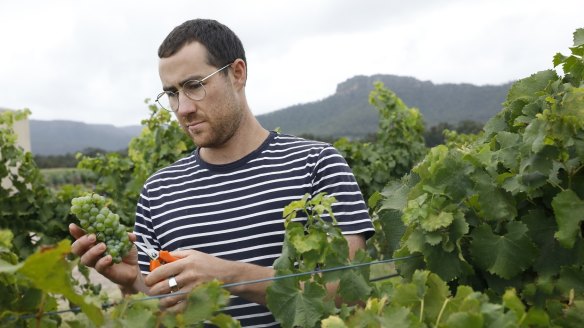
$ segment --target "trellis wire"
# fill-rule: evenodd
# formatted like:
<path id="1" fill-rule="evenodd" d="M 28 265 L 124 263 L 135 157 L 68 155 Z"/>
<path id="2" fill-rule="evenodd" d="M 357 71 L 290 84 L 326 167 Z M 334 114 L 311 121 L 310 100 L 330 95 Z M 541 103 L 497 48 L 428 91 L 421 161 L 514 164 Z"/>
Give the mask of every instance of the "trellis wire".
<path id="1" fill-rule="evenodd" d="M 361 267 L 394 262 L 418 257 L 421 255 L 411 255 L 403 257 L 372 261 L 371 262 L 359 263 L 330 268 L 313 270 L 314 271 L 303 272 L 265 278 L 220 285 L 221 287 L 226 288 L 272 281 L 276 281 L 295 277 L 318 274 L 357 268 Z M 10 317 L 2 321 L 10 321 L 20 319 L 27 319 L 49 315 L 56 315 L 70 312 L 77 313 L 81 311 L 80 307 L 73 307 L 73 308 L 55 311 L 51 311 L 40 313 L 19 315 L 18 317 Z M 184 291 L 145 297 L 133 300 L 129 304 L 138 302 L 175 296 L 189 294 L 191 291 Z M 378 281 L 391 278 L 397 276 L 397 273 L 385 276 L 370 279 L 370 282 Z M 101 306 L 103 310 L 116 305 L 116 301 L 111 303 L 105 303 Z"/>

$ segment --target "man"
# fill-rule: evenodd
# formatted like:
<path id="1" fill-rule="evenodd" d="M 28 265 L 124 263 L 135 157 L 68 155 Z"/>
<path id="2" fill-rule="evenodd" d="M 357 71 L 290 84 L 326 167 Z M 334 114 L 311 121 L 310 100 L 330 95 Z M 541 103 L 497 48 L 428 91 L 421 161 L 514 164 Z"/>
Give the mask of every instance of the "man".
<path id="1" fill-rule="evenodd" d="M 77 239 L 72 246 L 73 252 L 81 256 L 81 263 L 92 267 L 128 292 L 142 291 L 153 296 L 172 292 L 175 280 L 178 285 L 175 290 L 188 291 L 201 283 L 215 279 L 228 283 L 259 279 L 274 276 L 272 264 L 281 254 L 284 231 L 282 213 L 284 206 L 308 193 L 312 195 L 324 192 L 337 198 L 332 210 L 349 244 L 351 256 L 365 245 L 365 234 L 371 234 L 373 230 L 362 195 L 346 162 L 331 145 L 268 131 L 261 126 L 249 108 L 245 93 L 247 66 L 244 49 L 238 37 L 227 27 L 213 20 L 198 19 L 185 22 L 170 33 L 159 48 L 159 72 L 164 91 L 156 98 L 161 106 L 174 112 L 181 126 L 198 147 L 192 154 L 155 173 L 146 181 L 138 202 L 134 234 L 130 234 L 131 240 L 142 244 L 145 239 L 161 250 L 167 250 L 180 259 L 149 272 L 147 255 L 135 249 L 121 263 L 113 265 L 110 256 L 101 257 L 106 247 L 102 243 L 95 245 L 95 235 L 86 235 L 78 226 L 70 225 L 71 234 Z M 269 283 L 236 286 L 229 290 L 234 296 L 226 311 L 245 325 L 277 326 L 265 303 L 266 289 Z M 181 310 L 183 296 L 161 298 L 161 305 L 170 310 Z"/>

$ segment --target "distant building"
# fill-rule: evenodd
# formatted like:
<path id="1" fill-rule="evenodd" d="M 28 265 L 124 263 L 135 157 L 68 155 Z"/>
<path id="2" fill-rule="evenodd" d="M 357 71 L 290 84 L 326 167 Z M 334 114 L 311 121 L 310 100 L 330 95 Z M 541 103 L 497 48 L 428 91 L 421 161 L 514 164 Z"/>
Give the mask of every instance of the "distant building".
<path id="1" fill-rule="evenodd" d="M 29 152 L 31 151 L 31 143 L 29 123 L 28 117 L 27 119 L 22 120 L 15 122 L 13 128 L 18 138 L 16 143 L 26 151 Z M 6 111 L 7 109 L 0 108 L 0 112 Z"/>
<path id="2" fill-rule="evenodd" d="M 13 128 L 17 136 L 17 144 L 25 150 L 25 151 L 30 152 L 31 150 L 30 131 L 28 118 L 23 120 L 17 121 L 14 123 Z M 0 182 L 0 186 L 2 189 L 9 190 L 10 194 L 17 192 L 16 191 L 8 177 L 6 177 Z M 11 172 L 17 173 L 18 163 L 16 167 L 11 167 Z M 0 113 L 10 109 L 6 109 L 0 108 Z"/>

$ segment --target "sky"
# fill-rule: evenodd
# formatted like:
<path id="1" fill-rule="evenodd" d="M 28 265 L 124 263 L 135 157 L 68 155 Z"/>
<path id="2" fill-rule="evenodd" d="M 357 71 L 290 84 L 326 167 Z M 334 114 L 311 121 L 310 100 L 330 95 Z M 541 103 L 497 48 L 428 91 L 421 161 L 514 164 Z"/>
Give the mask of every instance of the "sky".
<path id="1" fill-rule="evenodd" d="M 154 98 L 161 90 L 158 68 L 157 48 L 174 27 L 189 19 L 198 18 L 215 19 L 230 27 L 243 41 L 248 63 L 247 97 L 252 112 L 257 115 L 298 104 L 321 100 L 333 94 L 338 84 L 356 75 L 392 74 L 440 83 L 500 84 L 526 77 L 538 71 L 552 68 L 552 58 L 556 52 L 569 53 L 574 30 L 584 27 L 584 1 L 580 0 L 385 0 L 234 0 L 196 1 L 111 0 L 91 1 L 0 0 L 0 108 L 20 109 L 29 108 L 32 112 L 31 120 L 68 120 L 121 126 L 136 125 L 149 115 L 145 98 Z"/>

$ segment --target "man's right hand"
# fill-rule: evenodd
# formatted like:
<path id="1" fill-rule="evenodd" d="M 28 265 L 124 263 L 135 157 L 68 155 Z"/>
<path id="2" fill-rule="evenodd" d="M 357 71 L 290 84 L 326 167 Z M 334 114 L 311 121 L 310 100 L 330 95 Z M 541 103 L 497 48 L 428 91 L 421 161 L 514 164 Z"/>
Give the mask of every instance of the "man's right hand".
<path id="1" fill-rule="evenodd" d="M 70 234 L 77 240 L 71 246 L 72 252 L 80 257 L 80 262 L 86 266 L 94 268 L 98 272 L 113 282 L 122 286 L 124 290 L 133 290 L 140 289 L 136 284 L 141 276 L 138 265 L 138 256 L 135 244 L 126 257 L 124 257 L 120 263 L 114 264 L 110 255 L 102 256 L 106 249 L 105 243 L 101 242 L 96 245 L 96 238 L 95 234 L 88 234 L 80 227 L 73 223 L 69 225 Z M 136 235 L 129 232 L 129 238 L 132 243 L 136 241 Z"/>

